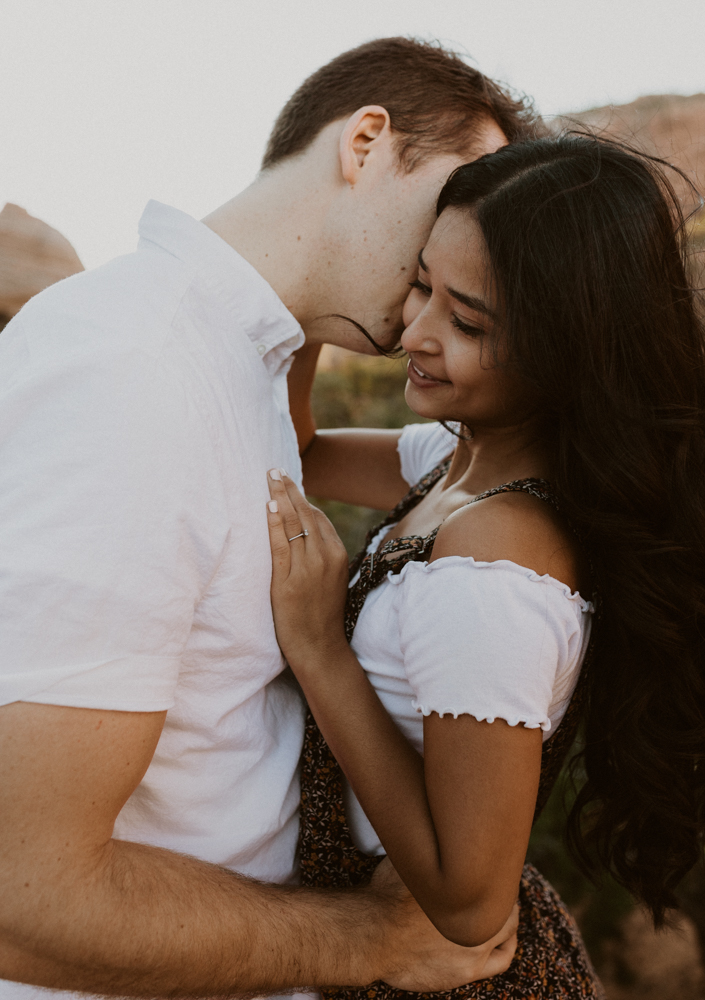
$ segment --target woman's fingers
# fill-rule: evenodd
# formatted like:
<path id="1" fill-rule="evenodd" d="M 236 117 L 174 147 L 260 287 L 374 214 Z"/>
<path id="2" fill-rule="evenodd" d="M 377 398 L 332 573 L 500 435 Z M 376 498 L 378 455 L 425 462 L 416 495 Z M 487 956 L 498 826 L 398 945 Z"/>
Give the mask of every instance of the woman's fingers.
<path id="1" fill-rule="evenodd" d="M 283 475 L 283 482 L 289 499 L 302 527 L 310 532 L 317 529 L 317 520 L 314 515 L 314 509 L 309 503 L 305 497 L 298 489 L 293 481 L 283 470 L 279 470 Z"/>
<path id="2" fill-rule="evenodd" d="M 517 937 L 520 915 L 520 908 L 516 902 L 504 926 L 487 944 L 487 948 L 491 950 L 488 957 L 487 976 L 496 975 L 507 970 L 517 948 Z"/>
<path id="3" fill-rule="evenodd" d="M 292 539 L 303 534 L 305 528 L 302 524 L 300 517 L 292 502 L 285 483 L 282 478 L 281 469 L 271 469 L 268 475 L 270 495 L 278 504 L 278 514 L 282 523 L 287 539 Z M 306 536 L 302 536 L 298 541 L 303 542 Z"/>
<path id="4" fill-rule="evenodd" d="M 273 562 L 271 597 L 277 637 L 283 652 L 294 671 L 305 671 L 314 651 L 329 647 L 336 641 L 346 644 L 343 624 L 345 599 L 347 591 L 347 557 L 341 542 L 334 533 L 331 542 L 323 543 L 318 524 L 325 517 L 309 504 L 291 481 L 278 470 L 270 470 L 268 479 L 271 498 L 267 511 Z"/>
<path id="5" fill-rule="evenodd" d="M 290 545 L 277 500 L 272 499 L 267 504 L 267 517 L 272 558 L 273 574 L 273 583 L 288 577 L 291 566 L 291 554 Z"/>
<path id="6" fill-rule="evenodd" d="M 502 974 L 507 971 L 514 957 L 518 943 L 517 935 L 515 934 L 495 948 L 488 957 L 487 962 L 480 978 L 490 978 Z"/>
<path id="7" fill-rule="evenodd" d="M 320 536 L 320 544 L 329 557 L 341 562 L 347 569 L 349 558 L 345 546 L 333 525 L 325 514 L 315 507 L 310 507 Z"/>

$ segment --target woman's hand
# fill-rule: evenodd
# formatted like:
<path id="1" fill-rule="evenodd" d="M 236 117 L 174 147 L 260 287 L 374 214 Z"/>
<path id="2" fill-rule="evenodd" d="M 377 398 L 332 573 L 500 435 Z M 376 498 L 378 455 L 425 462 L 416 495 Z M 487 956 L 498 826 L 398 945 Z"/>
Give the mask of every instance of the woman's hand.
<path id="1" fill-rule="evenodd" d="M 310 505 L 289 477 L 274 468 L 269 474 L 270 500 L 267 513 L 272 557 L 272 575 L 271 598 L 278 642 L 292 669 L 298 674 L 317 665 L 333 662 L 336 652 L 347 645 L 344 629 L 344 611 L 348 579 L 348 560 L 346 550 L 332 525 L 322 512 Z"/>
<path id="2" fill-rule="evenodd" d="M 518 902 L 513 908 L 502 929 L 484 944 L 472 947 L 465 947 L 451 943 L 432 927 L 387 857 L 379 865 L 372 878 L 369 889 L 392 898 L 404 907 L 406 920 L 402 918 L 398 924 L 405 947 L 415 954 L 422 969 L 410 968 L 407 951 L 398 970 L 390 970 L 385 981 L 394 988 L 417 992 L 423 990 L 436 991 L 456 988 L 462 985 L 502 974 L 508 970 L 517 948 L 517 934 L 520 914 Z"/>

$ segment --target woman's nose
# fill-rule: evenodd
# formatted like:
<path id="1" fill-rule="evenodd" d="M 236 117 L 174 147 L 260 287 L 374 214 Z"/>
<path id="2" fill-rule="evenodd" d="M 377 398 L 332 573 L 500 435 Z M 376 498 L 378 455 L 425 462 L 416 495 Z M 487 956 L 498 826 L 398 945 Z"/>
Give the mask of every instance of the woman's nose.
<path id="1" fill-rule="evenodd" d="M 407 353 L 422 352 L 436 355 L 439 351 L 438 339 L 433 334 L 432 327 L 425 310 L 418 314 L 414 320 L 405 328 L 401 338 L 401 345 Z"/>

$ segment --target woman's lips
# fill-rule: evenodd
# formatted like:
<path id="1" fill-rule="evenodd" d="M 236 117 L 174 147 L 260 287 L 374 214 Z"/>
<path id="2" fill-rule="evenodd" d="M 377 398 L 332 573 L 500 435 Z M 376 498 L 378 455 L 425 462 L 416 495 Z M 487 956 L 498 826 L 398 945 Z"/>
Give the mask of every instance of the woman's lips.
<path id="1" fill-rule="evenodd" d="M 450 383 L 446 380 L 442 380 L 431 377 L 416 365 L 410 357 L 407 366 L 407 375 L 412 384 L 421 389 L 429 389 Z"/>

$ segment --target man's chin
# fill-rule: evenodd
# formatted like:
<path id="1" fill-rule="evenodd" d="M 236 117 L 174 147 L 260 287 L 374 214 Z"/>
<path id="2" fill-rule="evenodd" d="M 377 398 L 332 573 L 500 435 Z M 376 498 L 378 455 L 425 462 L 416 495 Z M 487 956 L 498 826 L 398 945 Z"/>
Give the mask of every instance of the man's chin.
<path id="1" fill-rule="evenodd" d="M 318 342 L 345 349 L 355 353 L 371 356 L 378 356 L 392 351 L 399 346 L 404 327 L 400 316 L 398 322 L 392 323 L 377 321 L 374 325 L 368 326 L 353 316 L 335 313 L 319 317 L 319 321 L 325 321 L 326 325 L 315 338 Z"/>
<path id="2" fill-rule="evenodd" d="M 372 344 L 363 338 L 362 341 L 357 341 L 354 346 L 349 346 L 348 349 L 362 355 L 379 357 L 383 353 Z M 383 351 L 393 350 L 395 343 L 388 347 L 380 342 L 380 346 Z"/>
<path id="3" fill-rule="evenodd" d="M 374 343 L 369 340 L 362 334 L 351 328 L 350 336 L 345 341 L 339 340 L 338 345 L 361 355 L 378 356 L 391 352 L 399 347 L 402 329 L 390 337 L 389 331 L 384 331 L 384 334 L 379 334 L 375 331 L 367 330 Z"/>

